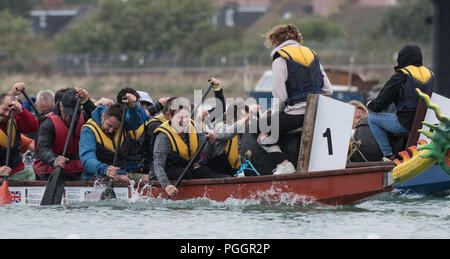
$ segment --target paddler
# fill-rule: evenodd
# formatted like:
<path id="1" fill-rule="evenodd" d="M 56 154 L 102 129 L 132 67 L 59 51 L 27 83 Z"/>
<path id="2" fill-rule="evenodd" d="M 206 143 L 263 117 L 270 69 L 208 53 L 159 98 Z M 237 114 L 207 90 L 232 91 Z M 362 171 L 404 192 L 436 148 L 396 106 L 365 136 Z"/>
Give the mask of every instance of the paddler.
<path id="1" fill-rule="evenodd" d="M 210 131 L 207 133 L 203 132 L 202 127 L 195 123 L 191 118 L 191 106 L 190 102 L 183 98 L 178 98 L 172 101 L 169 111 L 171 120 L 167 121 L 159 126 L 154 132 L 155 136 L 153 151 L 153 171 L 151 171 L 150 179 L 157 179 L 168 195 L 173 196 L 179 191 L 175 186 L 170 183 L 170 180 L 176 180 L 193 157 L 199 147 L 206 141 L 210 143 L 214 143 L 216 135 L 214 131 Z M 184 175 L 184 179 L 192 179 L 226 177 L 228 176 L 214 173 L 207 167 L 196 164 Z M 211 151 L 205 148 L 202 153 L 204 156 L 208 157 Z"/>
<path id="2" fill-rule="evenodd" d="M 227 174 L 231 176 L 235 175 L 237 171 L 241 166 L 243 161 L 240 155 L 242 148 L 242 135 L 247 131 L 246 127 L 249 123 L 251 117 L 259 112 L 259 105 L 248 106 L 242 101 L 235 101 L 229 105 L 224 117 L 224 121 L 216 124 L 214 130 L 217 134 L 216 142 L 207 145 L 213 145 L 212 149 L 214 152 L 209 158 L 205 159 L 205 165 L 213 170 L 222 174 Z M 238 176 L 239 177 L 245 176 L 245 172 L 241 172 Z"/>
<path id="3" fill-rule="evenodd" d="M 81 131 L 79 156 L 85 171 L 83 174 L 83 180 L 94 180 L 92 179 L 106 176 L 116 181 L 128 181 L 127 173 L 124 169 L 129 165 L 126 159 L 127 152 L 125 143 L 127 136 L 126 132 L 138 129 L 144 122 L 144 114 L 141 109 L 136 103 L 138 99 L 134 94 L 127 93 L 123 102 L 128 106 L 128 110 L 126 118 L 122 118 L 123 105 L 119 104 L 114 104 L 110 106 L 98 106 L 92 113 L 92 117 L 83 127 Z M 118 148 L 116 148 L 119 135 L 119 128 L 122 119 L 125 119 L 124 133 Z M 119 152 L 118 163 L 115 167 L 113 164 L 114 152 Z"/>
<path id="4" fill-rule="evenodd" d="M 0 94 L 0 177 L 8 176 L 8 180 L 25 180 L 32 181 L 36 179 L 33 171 L 30 167 L 26 169 L 22 159 L 21 149 L 22 147 L 21 134 L 26 134 L 34 132 L 38 129 L 38 122 L 32 114 L 22 107 L 19 101 L 16 100 L 16 96 L 21 94 L 26 87 L 22 81 L 14 84 L 11 90 L 7 93 Z M 11 154 L 9 166 L 6 166 L 6 156 L 8 145 L 8 136 L 12 133 Z M 10 120 L 11 110 L 14 110 L 14 121 Z M 10 123 L 13 123 L 12 132 L 9 132 L 9 127 Z"/>
<path id="5" fill-rule="evenodd" d="M 84 112 L 78 112 L 74 131 L 70 139 L 67 151 L 66 156 L 62 156 L 63 151 L 70 126 L 75 110 L 77 99 L 85 103 L 87 92 L 83 89 L 70 89 L 65 91 L 60 101 L 58 101 L 53 109 L 44 116 L 38 130 L 37 154 L 37 158 L 34 163 L 33 167 L 37 180 L 47 181 L 51 173 L 55 168 L 60 167 L 64 168 L 65 178 L 68 181 L 77 181 L 82 179 L 83 166 L 79 158 L 79 142 L 81 129 L 88 117 Z"/>

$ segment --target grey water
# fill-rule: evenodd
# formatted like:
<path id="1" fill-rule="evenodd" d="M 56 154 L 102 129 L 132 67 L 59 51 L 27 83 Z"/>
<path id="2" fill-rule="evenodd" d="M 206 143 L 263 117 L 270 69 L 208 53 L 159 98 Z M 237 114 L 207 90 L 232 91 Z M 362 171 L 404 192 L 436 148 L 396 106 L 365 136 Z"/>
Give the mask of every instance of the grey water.
<path id="1" fill-rule="evenodd" d="M 147 199 L 117 200 L 94 202 L 86 202 L 70 205 L 45 207 L 35 206 L 8 205 L 0 207 L 0 238 L 14 239 L 18 238 L 33 239 L 64 239 L 68 238 L 95 239 L 99 238 L 118 239 L 271 239 L 307 239 L 311 238 L 330 239 L 442 239 L 450 237 L 450 197 L 427 197 L 412 195 L 386 193 L 358 204 L 342 206 L 325 206 L 308 204 L 302 205 L 295 205 L 285 201 L 275 204 L 267 204 L 252 200 L 229 200 L 218 202 L 206 199 L 198 199 L 183 201 L 168 201 L 164 199 Z"/>

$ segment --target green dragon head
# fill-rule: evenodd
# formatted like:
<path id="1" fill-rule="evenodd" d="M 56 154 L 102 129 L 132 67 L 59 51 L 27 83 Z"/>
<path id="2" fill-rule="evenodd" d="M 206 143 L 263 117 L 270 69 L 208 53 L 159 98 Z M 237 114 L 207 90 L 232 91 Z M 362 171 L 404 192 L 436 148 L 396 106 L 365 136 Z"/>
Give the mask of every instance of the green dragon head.
<path id="1" fill-rule="evenodd" d="M 450 175 L 450 118 L 442 114 L 440 108 L 436 104 L 432 103 L 430 97 L 422 92 L 418 89 L 415 91 L 425 100 L 426 104 L 430 109 L 434 110 L 436 116 L 440 123 L 436 126 L 426 122 L 421 122 L 423 124 L 431 129 L 432 131 L 418 130 L 432 140 L 431 144 L 420 145 L 417 150 L 428 150 L 430 151 L 420 156 L 424 158 L 431 158 L 435 159 L 446 172 Z"/>

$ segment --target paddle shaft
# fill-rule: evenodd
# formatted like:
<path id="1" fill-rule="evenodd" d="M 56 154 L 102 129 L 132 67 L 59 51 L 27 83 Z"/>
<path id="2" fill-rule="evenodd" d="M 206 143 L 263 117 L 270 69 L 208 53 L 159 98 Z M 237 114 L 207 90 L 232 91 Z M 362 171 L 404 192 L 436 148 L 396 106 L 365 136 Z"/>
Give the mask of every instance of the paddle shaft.
<path id="1" fill-rule="evenodd" d="M 178 186 L 182 180 L 187 171 L 190 169 L 206 145 L 208 141 L 207 140 L 199 147 L 194 155 L 177 180 L 174 184 L 175 187 L 179 187 Z"/>
<path id="2" fill-rule="evenodd" d="M 5 165 L 9 167 L 10 161 L 12 141 L 12 134 L 14 123 L 14 114 L 15 112 L 13 108 L 11 111 L 10 119 L 10 123 L 8 131 L 8 145 L 7 149 Z M 17 133 L 16 136 L 17 138 Z"/>
<path id="3" fill-rule="evenodd" d="M 10 124 L 8 130 L 8 143 L 6 155 L 5 166 L 8 166 L 8 168 L 10 164 L 10 160 L 12 145 L 12 134 L 14 123 L 14 113 L 15 113 L 14 109 L 11 110 L 10 119 Z M 4 176 L 2 180 L 7 181 L 8 176 Z M 17 133 L 16 136 L 17 138 Z"/>
<path id="4" fill-rule="evenodd" d="M 36 116 L 39 117 L 40 117 L 41 114 L 39 112 L 35 106 L 34 102 L 31 99 L 27 94 L 24 89 L 23 91 L 22 89 L 22 94 L 23 94 L 30 104 L 30 105 L 35 112 Z"/>
<path id="5" fill-rule="evenodd" d="M 199 106 L 203 103 L 211 89 L 214 85 L 215 84 L 211 83 L 210 84 L 206 92 L 204 93 L 203 93 L 202 97 L 201 102 L 196 105 L 191 113 L 191 117 L 193 117 Z"/>
<path id="6" fill-rule="evenodd" d="M 122 138 L 124 126 L 126 118 L 127 109 L 128 107 L 126 103 L 124 106 L 124 108 L 122 114 L 121 123 L 119 128 L 119 132 L 118 143 L 116 144 L 116 148 L 113 161 L 113 166 L 115 166 L 117 165 L 118 153 L 120 145 Z"/>
<path id="7" fill-rule="evenodd" d="M 68 135 L 67 135 L 65 144 L 62 155 L 63 156 L 65 157 L 66 155 L 70 140 L 70 139 L 72 136 L 76 125 L 78 120 L 78 113 L 80 109 L 80 102 L 77 98 L 77 100 L 73 116 L 72 115 L 71 123 L 69 129 Z"/>
<path id="8" fill-rule="evenodd" d="M 60 165 L 50 173 L 50 177 L 49 179 L 41 201 L 41 205 L 56 205 L 61 203 L 62 196 L 64 191 L 65 181 L 64 169 Z M 80 110 L 80 102 L 78 98 L 76 103 L 67 135 L 62 155 L 65 158 L 67 151 L 69 145 L 70 139 L 74 133 L 75 127 L 78 121 L 78 117 Z"/>
<path id="9" fill-rule="evenodd" d="M 128 108 L 127 104 L 124 104 L 124 107 L 122 113 L 121 121 L 119 129 L 119 134 L 118 141 L 116 145 L 116 148 L 113 161 L 113 166 L 116 167 L 117 163 L 118 156 L 120 144 L 122 139 L 123 131 L 126 118 L 127 108 Z M 108 188 L 107 186 L 107 190 L 112 191 L 114 180 L 111 178 L 110 177 Z"/>

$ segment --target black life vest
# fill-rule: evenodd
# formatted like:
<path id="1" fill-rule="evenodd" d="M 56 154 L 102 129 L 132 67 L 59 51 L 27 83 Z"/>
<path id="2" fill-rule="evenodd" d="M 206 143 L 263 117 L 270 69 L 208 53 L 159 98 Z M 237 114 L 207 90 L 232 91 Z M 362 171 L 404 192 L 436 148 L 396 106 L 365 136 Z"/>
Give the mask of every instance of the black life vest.
<path id="1" fill-rule="evenodd" d="M 324 84 L 323 77 L 321 72 L 319 60 L 314 51 L 304 46 L 295 46 L 289 45 L 278 50 L 274 56 L 274 60 L 280 56 L 286 60 L 288 73 L 288 78 L 285 83 L 288 97 L 287 103 L 290 105 L 306 101 L 308 94 L 319 94 L 323 93 L 322 89 Z"/>
<path id="2" fill-rule="evenodd" d="M 145 140 L 147 128 L 150 122 L 150 120 L 146 120 L 138 129 L 128 131 L 128 137 L 126 143 L 126 147 L 127 151 L 126 158 L 128 164 L 138 164 L 138 165 L 142 164 L 143 160 L 143 147 Z"/>
<path id="3" fill-rule="evenodd" d="M 368 161 L 382 161 L 383 154 L 377 142 L 372 133 L 368 123 L 368 117 L 364 117 L 359 119 L 355 127 L 354 140 L 357 141 L 361 141 L 361 144 L 359 150 Z M 365 162 L 364 158 L 358 152 L 354 152 L 350 159 L 353 162 Z"/>
<path id="4" fill-rule="evenodd" d="M 417 87 L 423 92 L 429 94 L 434 91 L 434 75 L 429 69 L 424 66 L 418 67 L 411 65 L 399 70 L 405 74 L 407 79 L 403 85 L 397 102 L 396 107 L 398 111 L 415 111 L 419 100 L 419 96 L 415 90 Z"/>

